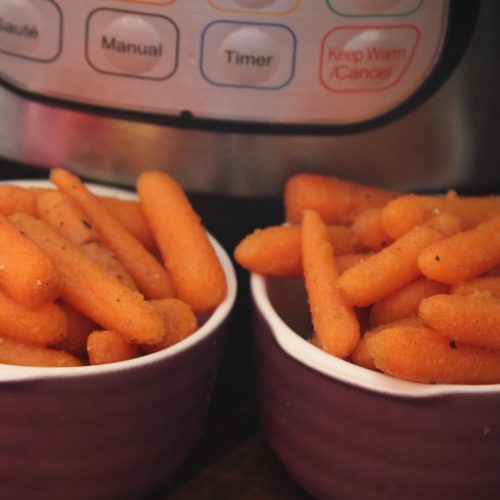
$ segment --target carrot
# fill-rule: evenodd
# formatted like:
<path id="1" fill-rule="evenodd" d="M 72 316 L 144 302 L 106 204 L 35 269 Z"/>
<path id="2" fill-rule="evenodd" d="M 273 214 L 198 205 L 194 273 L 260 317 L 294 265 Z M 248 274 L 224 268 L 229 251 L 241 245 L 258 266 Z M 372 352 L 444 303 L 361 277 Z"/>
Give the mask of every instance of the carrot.
<path id="1" fill-rule="evenodd" d="M 155 255 L 158 251 L 158 247 L 145 218 L 142 208 L 139 202 L 134 200 L 129 200 L 105 196 L 100 196 L 99 198 L 104 206 L 136 239 L 140 241 L 145 248 Z"/>
<path id="2" fill-rule="evenodd" d="M 7 215 L 17 212 L 23 212 L 35 216 L 36 214 L 36 198 L 39 190 L 34 188 L 26 188 L 18 186 L 6 184 L 2 184 L 0 187 L 0 214 Z"/>
<path id="3" fill-rule="evenodd" d="M 50 256 L 61 276 L 61 298 L 68 303 L 106 329 L 114 330 L 132 342 L 157 344 L 163 337 L 164 329 L 162 320 L 140 294 L 129 289 L 116 278 L 93 261 L 81 250 L 63 237 L 51 226 L 44 222 L 21 213 L 9 216 L 11 221 Z"/>
<path id="4" fill-rule="evenodd" d="M 162 341 L 158 344 L 142 347 L 147 353 L 156 352 L 171 346 L 187 337 L 197 330 L 198 326 L 198 319 L 188 304 L 178 299 L 172 298 L 171 299 L 155 300 L 150 302 L 153 307 L 163 319 L 165 326 L 165 335 Z"/>
<path id="5" fill-rule="evenodd" d="M 487 296 L 491 296 L 496 298 L 500 298 L 500 276 L 484 276 L 477 278 L 460 282 L 451 287 L 451 293 L 454 294 L 468 295 L 476 293 L 483 293 Z"/>
<path id="6" fill-rule="evenodd" d="M 87 338 L 93 330 L 98 329 L 98 325 L 92 320 L 78 311 L 68 304 L 63 301 L 58 301 L 57 305 L 63 310 L 67 320 L 67 330 L 66 334 L 62 340 L 54 344 L 54 348 L 67 352 L 81 359 L 87 356 Z"/>
<path id="7" fill-rule="evenodd" d="M 386 232 L 382 225 L 382 220 L 381 216 L 382 212 L 382 208 L 371 208 L 359 213 L 352 224 L 352 230 L 358 239 L 365 248 L 371 250 L 380 250 L 392 242 L 392 238 Z"/>
<path id="8" fill-rule="evenodd" d="M 171 275 L 178 298 L 189 304 L 196 313 L 212 310 L 226 297 L 226 278 L 221 265 L 198 216 L 193 209 L 181 186 L 167 174 L 160 172 L 148 172 L 141 174 L 137 182 L 137 190 L 144 213 L 157 242 L 165 264 Z"/>
<path id="9" fill-rule="evenodd" d="M 302 225 L 302 251 L 305 283 L 314 331 L 317 341 L 322 349 L 340 358 L 346 358 L 351 354 L 360 338 L 360 329 L 354 310 L 343 302 L 338 292 L 336 285 L 338 274 L 335 264 L 332 247 L 329 241 L 325 225 L 318 214 L 311 210 L 305 210 Z"/>
<path id="10" fill-rule="evenodd" d="M 65 314 L 57 305 L 50 303 L 34 308 L 20 304 L 4 291 L 0 289 L 0 335 L 4 335 L 29 342 L 41 344 L 54 344 L 62 340 L 67 331 L 67 322 Z"/>
<path id="11" fill-rule="evenodd" d="M 372 305 L 369 317 L 369 325 L 373 327 L 392 322 L 399 319 L 413 316 L 417 316 L 420 303 L 424 298 L 437 294 L 447 293 L 449 289 L 448 285 L 433 281 L 421 276 Z"/>
<path id="12" fill-rule="evenodd" d="M 6 216 L 0 214 L 0 284 L 13 298 L 25 306 L 34 307 L 39 307 L 54 301 L 60 295 L 60 277 L 49 256 L 11 224 Z"/>
<path id="13" fill-rule="evenodd" d="M 93 260 L 100 265 L 124 284 L 124 285 L 133 290 L 138 290 L 138 289 L 133 279 L 127 270 L 117 258 L 116 256 L 108 247 L 96 242 L 91 242 L 80 245 L 80 248 Z"/>
<path id="14" fill-rule="evenodd" d="M 377 368 L 385 373 L 399 378 L 422 383 L 443 383 L 484 384 L 500 382 L 500 352 L 477 347 L 451 343 L 429 328 L 414 326 L 396 326 L 389 328 L 383 328 L 375 334 L 367 338 L 367 346 Z"/>
<path id="15" fill-rule="evenodd" d="M 0 337 L 0 363 L 23 366 L 46 367 L 70 367 L 81 366 L 82 362 L 77 358 L 71 354 L 42 346 L 32 344 L 4 337 Z"/>
<path id="16" fill-rule="evenodd" d="M 490 217 L 500 214 L 500 196 L 476 197 L 460 197 L 453 191 L 449 191 L 446 196 L 429 196 L 410 194 L 391 201 L 385 206 L 382 212 L 382 225 L 389 236 L 396 240 L 411 229 L 439 213 L 446 212 L 452 212 L 459 216 L 465 229 L 469 229 L 485 221 Z"/>
<path id="17" fill-rule="evenodd" d="M 103 242 L 111 249 L 129 272 L 141 292 L 148 298 L 162 298 L 174 296 L 174 291 L 170 277 L 166 270 L 149 251 L 106 210 L 97 196 L 90 192 L 80 179 L 69 172 L 62 169 L 52 169 L 50 176 L 51 181 L 64 193 L 77 203 L 85 213 L 99 233 Z"/>
<path id="18" fill-rule="evenodd" d="M 419 315 L 425 325 L 450 340 L 492 349 L 500 349 L 500 299 L 475 295 L 456 295 L 440 294 L 424 299 L 421 303 L 419 309 Z"/>
<path id="19" fill-rule="evenodd" d="M 59 191 L 53 190 L 48 190 L 39 194 L 36 199 L 36 206 L 37 216 L 53 226 L 64 236 L 75 244 L 81 244 L 91 242 L 99 241 L 99 235 L 79 206 L 68 197 Z"/>
<path id="20" fill-rule="evenodd" d="M 302 274 L 301 244 L 301 229 L 299 225 L 290 226 L 271 226 L 264 229 L 258 229 L 244 238 L 236 247 L 234 251 L 234 258 L 240 265 L 246 269 L 259 274 L 281 276 L 298 276 Z M 349 227 L 336 225 L 328 225 L 327 232 L 335 255 L 342 255 L 362 251 L 362 246 Z"/>
<path id="21" fill-rule="evenodd" d="M 299 174 L 290 178 L 285 185 L 284 194 L 284 205 L 287 222 L 300 223 L 304 209 L 313 209 L 319 213 L 326 224 L 340 224 L 347 225 L 352 223 L 358 214 L 368 208 L 381 207 L 400 194 L 395 192 L 371 187 L 333 177 L 311 174 Z"/>
<path id="22" fill-rule="evenodd" d="M 335 257 L 335 261 L 337 269 L 339 275 L 343 273 L 348 269 L 365 260 L 375 254 L 372 252 L 362 252 L 360 253 L 356 253 L 341 255 Z"/>
<path id="23" fill-rule="evenodd" d="M 128 342 L 120 335 L 113 331 L 104 330 L 102 331 L 94 331 L 88 336 L 87 343 L 87 351 L 90 365 L 97 365 L 124 361 L 138 357 L 140 353 L 138 346 Z"/>
<path id="24" fill-rule="evenodd" d="M 500 214 L 471 229 L 459 233 L 433 245 L 423 251 L 418 260 L 418 266 L 422 273 L 431 279 L 445 283 L 454 284 L 464 280 L 474 278 L 500 265 Z"/>
<path id="25" fill-rule="evenodd" d="M 355 306 L 367 306 L 382 299 L 417 278 L 420 274 L 417 264 L 418 257 L 423 250 L 433 243 L 444 238 L 449 234 L 455 233 L 460 230 L 460 224 L 456 217 L 450 214 L 442 214 L 422 225 L 416 227 L 408 233 L 377 253 L 349 269 L 338 278 L 338 286 L 343 299 L 349 304 Z"/>

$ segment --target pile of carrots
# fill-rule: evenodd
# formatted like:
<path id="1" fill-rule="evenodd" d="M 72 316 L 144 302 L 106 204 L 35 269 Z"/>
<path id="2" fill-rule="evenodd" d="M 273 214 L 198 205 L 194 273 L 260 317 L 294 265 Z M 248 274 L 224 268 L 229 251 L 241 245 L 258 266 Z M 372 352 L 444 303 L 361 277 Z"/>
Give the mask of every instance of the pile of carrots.
<path id="1" fill-rule="evenodd" d="M 182 189 L 169 175 L 158 172 L 144 172 L 136 184 L 139 201 L 97 196 L 77 177 L 64 169 L 53 169 L 49 175 L 55 189 L 26 188 L 6 184 L 0 186 L 0 363 L 33 366 L 75 366 L 123 361 L 168 347 L 188 336 L 198 328 L 201 315 L 213 311 L 227 295 L 225 274 L 200 220 Z"/>
<path id="2" fill-rule="evenodd" d="M 284 190 L 285 225 L 260 229 L 244 238 L 235 249 L 234 259 L 250 272 L 272 276 L 303 276 L 312 320 L 311 343 L 331 354 L 368 368 L 414 382 L 479 384 L 500 383 L 500 196 L 462 197 L 451 191 L 442 196 L 430 196 L 389 191 L 322 175 L 300 174 L 289 179 Z"/>

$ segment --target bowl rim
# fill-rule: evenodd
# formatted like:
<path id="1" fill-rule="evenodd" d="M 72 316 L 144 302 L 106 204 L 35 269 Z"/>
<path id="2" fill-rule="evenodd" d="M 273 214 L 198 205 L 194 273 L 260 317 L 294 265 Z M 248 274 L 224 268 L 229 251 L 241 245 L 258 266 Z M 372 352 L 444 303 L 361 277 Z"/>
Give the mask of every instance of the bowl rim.
<path id="1" fill-rule="evenodd" d="M 457 394 L 477 394 L 500 393 L 500 384 L 469 385 L 465 384 L 429 384 L 412 382 L 397 378 L 359 366 L 345 360 L 335 357 L 316 347 L 296 333 L 287 325 L 274 308 L 267 292 L 266 277 L 255 273 L 250 273 L 250 284 L 251 294 L 257 309 L 268 324 L 274 338 L 284 352 L 301 364 L 332 379 L 373 392 L 391 396 L 399 396 L 411 398 L 434 397 Z"/>
<path id="2" fill-rule="evenodd" d="M 0 363 L 0 385 L 4 382 L 12 382 L 24 380 L 81 377 L 89 377 L 138 369 L 144 366 L 163 362 L 168 359 L 188 350 L 208 337 L 221 327 L 232 311 L 236 300 L 238 284 L 234 267 L 228 254 L 216 238 L 207 231 L 208 236 L 222 265 L 227 280 L 227 293 L 225 298 L 198 330 L 186 338 L 172 346 L 157 352 L 148 354 L 129 360 L 106 364 L 71 367 L 35 367 L 4 364 Z M 93 192 L 97 194 L 131 200 L 138 200 L 137 194 L 124 188 L 113 187 L 91 182 L 84 183 Z M 0 181 L 0 185 L 9 184 L 23 187 L 46 188 L 56 188 L 49 180 L 29 179 Z"/>

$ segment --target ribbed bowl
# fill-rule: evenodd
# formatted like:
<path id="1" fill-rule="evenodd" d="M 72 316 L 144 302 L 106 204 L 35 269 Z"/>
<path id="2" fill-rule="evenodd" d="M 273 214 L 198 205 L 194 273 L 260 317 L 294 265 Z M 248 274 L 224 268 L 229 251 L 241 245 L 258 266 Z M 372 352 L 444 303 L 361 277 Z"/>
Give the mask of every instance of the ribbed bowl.
<path id="1" fill-rule="evenodd" d="M 0 498 L 7 500 L 138 500 L 151 493 L 179 467 L 195 447 L 210 401 L 211 393 L 229 316 L 235 302 L 237 283 L 232 263 L 220 245 L 212 238 L 213 244 L 225 271 L 228 284 L 228 296 L 195 334 L 167 349 L 128 361 L 105 365 L 70 368 L 36 368 L 0 365 Z M 104 194 L 114 194 L 112 190 L 98 190 Z"/>
<path id="2" fill-rule="evenodd" d="M 471 386 L 431 385 L 410 383 L 359 367 L 328 355 L 307 342 L 301 335 L 310 330 L 305 293 L 301 280 L 271 279 L 253 275 L 250 280 L 255 309 L 254 323 L 261 422 L 270 445 L 293 479 L 316 498 L 369 500 L 380 499 L 500 499 L 500 385 Z"/>

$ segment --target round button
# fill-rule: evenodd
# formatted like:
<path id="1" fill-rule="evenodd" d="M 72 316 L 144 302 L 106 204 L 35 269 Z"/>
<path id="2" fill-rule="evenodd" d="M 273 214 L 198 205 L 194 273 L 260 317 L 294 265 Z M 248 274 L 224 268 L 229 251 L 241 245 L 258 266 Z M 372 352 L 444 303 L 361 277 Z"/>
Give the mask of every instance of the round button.
<path id="1" fill-rule="evenodd" d="M 44 24 L 41 14 L 31 2 L 24 0 L 2 0 L 0 3 L 0 50 L 20 55 L 31 56 L 37 49 L 43 36 L 42 32 Z"/>
<path id="2" fill-rule="evenodd" d="M 250 85 L 261 84 L 269 80 L 277 70 L 280 64 L 280 52 L 279 47 L 271 35 L 259 28 L 254 26 L 246 26 L 233 32 L 226 36 L 221 45 L 219 51 L 219 63 L 227 77 L 233 82 L 244 85 Z"/>
<path id="3" fill-rule="evenodd" d="M 163 53 L 163 47 L 161 41 L 161 37 L 156 28 L 144 18 L 138 15 L 132 14 L 124 14 L 113 20 L 103 32 L 101 38 L 101 48 L 105 54 L 110 63 L 118 69 L 135 74 L 148 72 L 161 61 Z"/>
<path id="4" fill-rule="evenodd" d="M 398 5 L 402 0 L 354 0 L 353 2 L 358 8 L 360 10 L 367 13 L 376 13 L 385 11 L 390 9 Z"/>
<path id="5" fill-rule="evenodd" d="M 275 0 L 235 0 L 235 4 L 236 3 L 245 7 L 256 8 L 266 7 L 267 6 L 275 2 Z"/>

